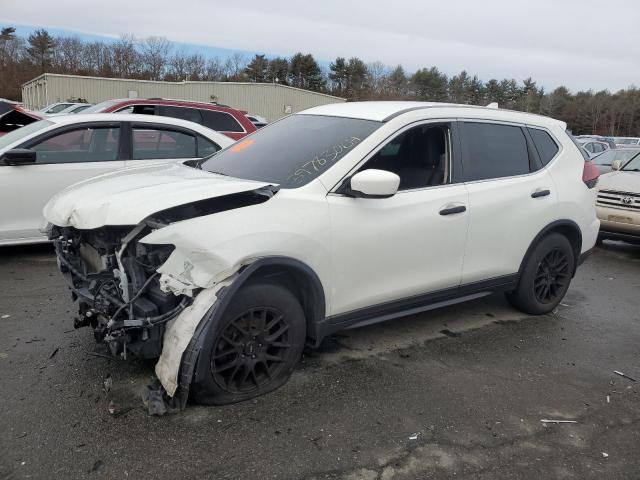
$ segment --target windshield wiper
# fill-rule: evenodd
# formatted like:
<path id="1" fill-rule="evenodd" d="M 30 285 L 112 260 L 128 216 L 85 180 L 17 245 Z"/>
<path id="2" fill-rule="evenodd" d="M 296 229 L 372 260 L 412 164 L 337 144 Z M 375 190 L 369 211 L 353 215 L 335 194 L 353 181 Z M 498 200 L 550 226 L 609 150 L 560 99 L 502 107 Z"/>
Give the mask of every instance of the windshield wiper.
<path id="1" fill-rule="evenodd" d="M 223 176 L 228 176 L 230 175 L 221 172 L 211 171 L 208 172 L 210 173 Z"/>

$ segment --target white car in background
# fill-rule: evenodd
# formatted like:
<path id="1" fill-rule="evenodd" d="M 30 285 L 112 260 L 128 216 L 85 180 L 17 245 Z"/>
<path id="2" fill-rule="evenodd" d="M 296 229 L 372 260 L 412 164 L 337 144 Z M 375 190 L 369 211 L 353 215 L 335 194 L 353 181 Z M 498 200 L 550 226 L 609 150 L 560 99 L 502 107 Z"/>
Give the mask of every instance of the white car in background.
<path id="1" fill-rule="evenodd" d="M 245 400 L 273 390 L 285 382 L 297 364 L 305 344 L 319 344 L 323 337 L 336 331 L 473 299 L 495 292 L 507 292 L 510 302 L 525 313 L 542 314 L 552 311 L 562 299 L 580 262 L 595 244 L 599 227 L 595 212 L 595 186 L 600 172 L 590 162 L 586 163 L 562 122 L 537 115 L 472 106 L 413 102 L 366 102 L 323 105 L 282 119 L 241 140 L 200 164 L 200 170 L 175 164 L 119 172 L 70 187 L 52 198 L 44 210 L 61 267 L 80 305 L 75 326 L 92 326 L 97 341 L 104 342 L 115 356 L 125 353 L 148 358 L 160 357 L 155 371 L 167 393 L 182 406 L 190 389 L 197 402 L 218 404 Z"/>
<path id="2" fill-rule="evenodd" d="M 0 137 L 0 245 L 45 242 L 47 237 L 39 231 L 43 224 L 42 209 L 51 196 L 68 186 L 82 180 L 128 166 L 188 159 L 201 159 L 233 143 L 232 139 L 201 125 L 173 118 L 143 115 L 89 114 L 55 116 L 29 124 Z"/>
<path id="3" fill-rule="evenodd" d="M 83 104 L 75 104 L 57 113 L 47 114 L 43 115 L 46 117 L 56 116 L 80 113 L 94 105 L 86 103 L 87 104 L 81 103 Z"/>
<path id="4" fill-rule="evenodd" d="M 74 102 L 56 102 L 45 107 L 35 112 L 36 113 L 45 116 L 51 115 L 55 114 L 68 113 L 68 111 L 80 106 L 88 105 L 89 104 Z"/>

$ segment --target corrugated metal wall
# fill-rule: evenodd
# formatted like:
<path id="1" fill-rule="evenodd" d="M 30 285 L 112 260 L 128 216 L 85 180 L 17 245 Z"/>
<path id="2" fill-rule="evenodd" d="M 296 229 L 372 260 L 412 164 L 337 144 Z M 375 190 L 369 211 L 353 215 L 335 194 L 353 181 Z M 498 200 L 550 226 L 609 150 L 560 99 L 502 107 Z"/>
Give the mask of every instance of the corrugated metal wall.
<path id="1" fill-rule="evenodd" d="M 33 110 L 40 109 L 52 103 L 80 98 L 84 99 L 90 103 L 98 103 L 105 100 L 121 98 L 142 98 L 157 97 L 208 102 L 213 101 L 266 117 L 268 121 L 274 121 L 290 113 L 294 113 L 311 107 L 331 103 L 344 102 L 345 99 L 275 84 L 219 82 L 161 82 L 44 74 L 22 85 L 22 99 L 26 107 Z"/>

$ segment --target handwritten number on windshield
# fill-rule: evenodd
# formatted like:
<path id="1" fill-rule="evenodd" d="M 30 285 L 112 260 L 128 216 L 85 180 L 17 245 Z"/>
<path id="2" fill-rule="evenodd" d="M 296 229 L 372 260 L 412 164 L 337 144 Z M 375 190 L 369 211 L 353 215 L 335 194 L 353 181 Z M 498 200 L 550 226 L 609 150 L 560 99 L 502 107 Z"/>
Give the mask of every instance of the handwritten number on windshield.
<path id="1" fill-rule="evenodd" d="M 328 164 L 330 166 L 350 149 L 359 143 L 361 139 L 354 137 L 347 137 L 341 142 L 332 146 L 318 154 L 311 160 L 305 163 L 299 167 L 287 178 L 286 182 L 295 184 L 303 182 L 306 176 L 319 172 Z"/>

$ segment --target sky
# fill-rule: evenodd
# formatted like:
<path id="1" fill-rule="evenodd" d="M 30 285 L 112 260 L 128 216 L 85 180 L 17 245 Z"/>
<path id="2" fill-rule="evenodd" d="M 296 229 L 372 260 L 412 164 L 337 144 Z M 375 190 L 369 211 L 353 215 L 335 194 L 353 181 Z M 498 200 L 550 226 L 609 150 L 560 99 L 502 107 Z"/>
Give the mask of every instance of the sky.
<path id="1" fill-rule="evenodd" d="M 563 84 L 573 91 L 590 89 L 615 91 L 633 85 L 640 86 L 640 3 L 636 0 L 441 0 L 324 0 L 317 2 L 285 0 L 245 0 L 233 3 L 210 0 L 111 0 L 107 2 L 86 0 L 0 0 L 0 25 L 40 27 L 90 36 L 117 38 L 120 34 L 132 34 L 138 37 L 158 35 L 206 54 L 226 55 L 233 51 L 289 56 L 298 51 L 311 53 L 324 64 L 339 56 L 358 56 L 366 62 L 380 61 L 391 66 L 402 64 L 409 73 L 423 67 L 435 66 L 451 76 L 465 70 L 483 80 L 509 78 L 521 80 L 530 76 L 548 90 Z"/>

